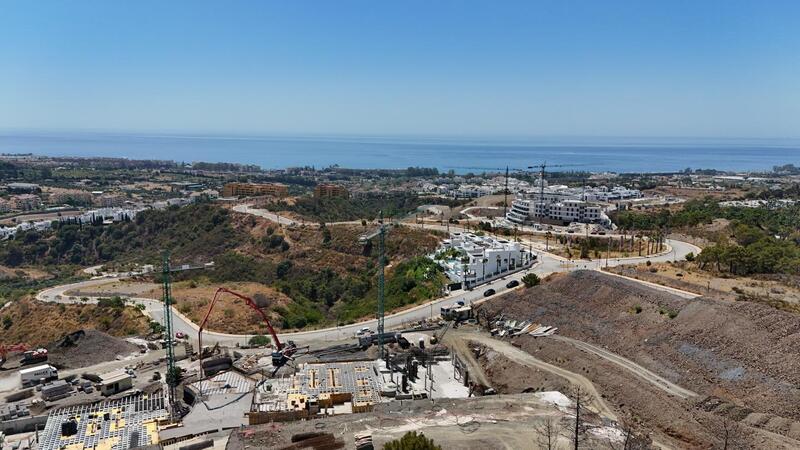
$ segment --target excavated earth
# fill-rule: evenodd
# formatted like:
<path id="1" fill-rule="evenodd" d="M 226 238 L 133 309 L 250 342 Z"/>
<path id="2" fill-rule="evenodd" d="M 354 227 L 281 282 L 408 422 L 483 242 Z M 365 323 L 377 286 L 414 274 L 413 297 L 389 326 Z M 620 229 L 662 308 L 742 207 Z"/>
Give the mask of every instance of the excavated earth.
<path id="1" fill-rule="evenodd" d="M 477 314 L 480 320 L 502 317 L 558 327 L 558 334 L 601 347 L 627 358 L 677 384 L 698 393 L 697 397 L 686 399 L 672 397 L 615 364 L 554 339 L 525 336 L 514 338 L 514 344 L 540 359 L 585 375 L 597 385 L 598 389 L 624 416 L 689 447 L 703 448 L 719 443 L 723 421 L 735 424 L 743 442 L 752 447 L 800 448 L 800 400 L 800 317 L 756 303 L 700 298 L 689 300 L 647 287 L 635 282 L 593 271 L 578 271 L 554 276 L 540 286 L 518 290 L 481 305 Z M 485 358 L 482 362 L 495 382 L 505 387 L 536 389 L 535 380 L 519 380 L 521 370 L 510 361 L 494 362 Z"/>

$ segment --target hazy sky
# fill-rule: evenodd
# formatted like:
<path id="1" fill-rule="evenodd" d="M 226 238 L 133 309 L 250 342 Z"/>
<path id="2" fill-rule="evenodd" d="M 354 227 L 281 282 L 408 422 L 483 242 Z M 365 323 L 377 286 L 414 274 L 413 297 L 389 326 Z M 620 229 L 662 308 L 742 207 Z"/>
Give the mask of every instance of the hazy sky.
<path id="1" fill-rule="evenodd" d="M 314 1 L 60 1 L 0 0 L 0 129 L 127 130 L 229 133 L 313 133 L 476 135 L 800 137 L 800 1 L 562 1 Z"/>

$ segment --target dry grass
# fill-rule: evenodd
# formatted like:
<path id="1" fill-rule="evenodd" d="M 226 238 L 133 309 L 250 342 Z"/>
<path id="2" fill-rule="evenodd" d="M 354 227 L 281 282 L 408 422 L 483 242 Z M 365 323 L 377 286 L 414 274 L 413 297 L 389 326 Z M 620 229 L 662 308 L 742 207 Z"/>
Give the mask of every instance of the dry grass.
<path id="1" fill-rule="evenodd" d="M 727 294 L 731 298 L 746 296 L 752 299 L 776 299 L 792 304 L 800 305 L 800 288 L 790 284 L 786 280 L 775 277 L 757 276 L 752 277 L 744 276 L 733 276 L 726 274 L 718 274 L 697 268 L 696 264 L 687 262 L 661 263 L 648 266 L 642 264 L 634 266 L 625 266 L 614 269 L 615 272 L 641 279 L 677 287 L 674 282 L 680 282 L 682 288 L 701 294 L 712 292 Z"/>
<path id="2" fill-rule="evenodd" d="M 64 334 L 81 329 L 95 329 L 116 336 L 144 335 L 148 330 L 148 319 L 139 311 L 131 307 L 117 311 L 110 308 L 100 308 L 95 305 L 86 304 L 66 305 L 40 302 L 31 300 L 23 300 L 14 302 L 2 310 L 1 317 L 10 317 L 11 325 L 7 330 L 0 324 L 0 343 L 7 344 L 24 343 L 30 346 L 40 346 L 58 339 Z"/>
<path id="3" fill-rule="evenodd" d="M 229 294 L 223 294 L 213 311 L 206 326 L 208 330 L 234 334 L 255 334 L 267 332 L 260 315 L 247 306 L 244 301 Z M 195 323 L 200 324 L 205 315 L 217 289 L 223 285 L 215 284 L 197 284 L 191 281 L 174 283 L 172 291 L 176 306 L 180 312 L 188 317 Z M 280 324 L 279 316 L 274 312 L 274 308 L 288 305 L 292 299 L 270 287 L 257 283 L 237 282 L 239 283 L 224 283 L 225 287 L 255 300 L 263 309 L 275 326 Z M 145 295 L 149 297 L 158 298 L 162 295 L 160 288 L 155 288 Z"/>

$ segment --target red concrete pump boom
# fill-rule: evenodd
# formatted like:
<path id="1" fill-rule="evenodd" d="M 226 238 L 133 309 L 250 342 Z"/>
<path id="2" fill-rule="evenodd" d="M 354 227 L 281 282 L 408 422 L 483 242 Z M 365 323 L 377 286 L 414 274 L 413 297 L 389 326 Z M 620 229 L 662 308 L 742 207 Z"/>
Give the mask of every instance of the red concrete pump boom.
<path id="1" fill-rule="evenodd" d="M 202 356 L 203 352 L 202 341 L 202 333 L 216 302 L 225 293 L 230 294 L 245 301 L 246 304 L 260 315 L 264 321 L 274 342 L 275 348 L 278 352 L 284 351 L 285 347 L 279 339 L 267 316 L 257 305 L 252 299 L 248 297 L 221 286 L 216 292 L 205 316 L 199 327 L 198 334 L 198 358 L 202 372 Z"/>

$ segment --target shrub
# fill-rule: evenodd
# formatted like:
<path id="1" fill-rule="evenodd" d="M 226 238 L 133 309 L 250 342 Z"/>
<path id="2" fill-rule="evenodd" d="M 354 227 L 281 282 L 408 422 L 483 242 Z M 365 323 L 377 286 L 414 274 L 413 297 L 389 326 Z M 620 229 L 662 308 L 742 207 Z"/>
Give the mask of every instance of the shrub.
<path id="1" fill-rule="evenodd" d="M 539 285 L 541 281 L 539 277 L 534 273 L 529 273 L 524 276 L 521 280 L 525 285 L 528 288 Z"/>
<path id="2" fill-rule="evenodd" d="M 159 323 L 155 321 L 150 321 L 148 325 L 152 333 L 160 333 L 164 331 L 164 327 Z"/>
<path id="3" fill-rule="evenodd" d="M 690 252 L 685 255 L 685 257 L 686 261 L 691 262 L 693 262 L 695 259 L 695 255 L 691 252 Z"/>
<path id="4" fill-rule="evenodd" d="M 649 266 L 648 267 L 652 265 L 652 262 L 649 260 L 647 260 L 645 264 L 647 265 L 645 266 Z"/>
<path id="5" fill-rule="evenodd" d="M 634 312 L 637 314 L 639 314 L 641 313 L 643 309 L 641 305 L 636 305 L 634 308 Z"/>
<path id="6" fill-rule="evenodd" d="M 427 438 L 421 433 L 419 434 L 415 431 L 410 431 L 400 438 L 386 443 L 383 448 L 385 450 L 442 450 L 441 446 L 435 444 L 432 439 Z"/>
<path id="7" fill-rule="evenodd" d="M 2 320 L 3 328 L 5 330 L 9 329 L 13 324 L 13 321 L 10 316 L 6 315 L 7 316 L 4 316 Z"/>
<path id="8" fill-rule="evenodd" d="M 98 308 L 107 308 L 120 309 L 124 308 L 124 301 L 120 296 L 116 296 L 112 298 L 102 298 L 98 299 Z"/>
<path id="9" fill-rule="evenodd" d="M 256 335 L 249 339 L 249 345 L 259 347 L 268 345 L 272 342 L 271 341 L 270 337 L 263 335 Z"/>

